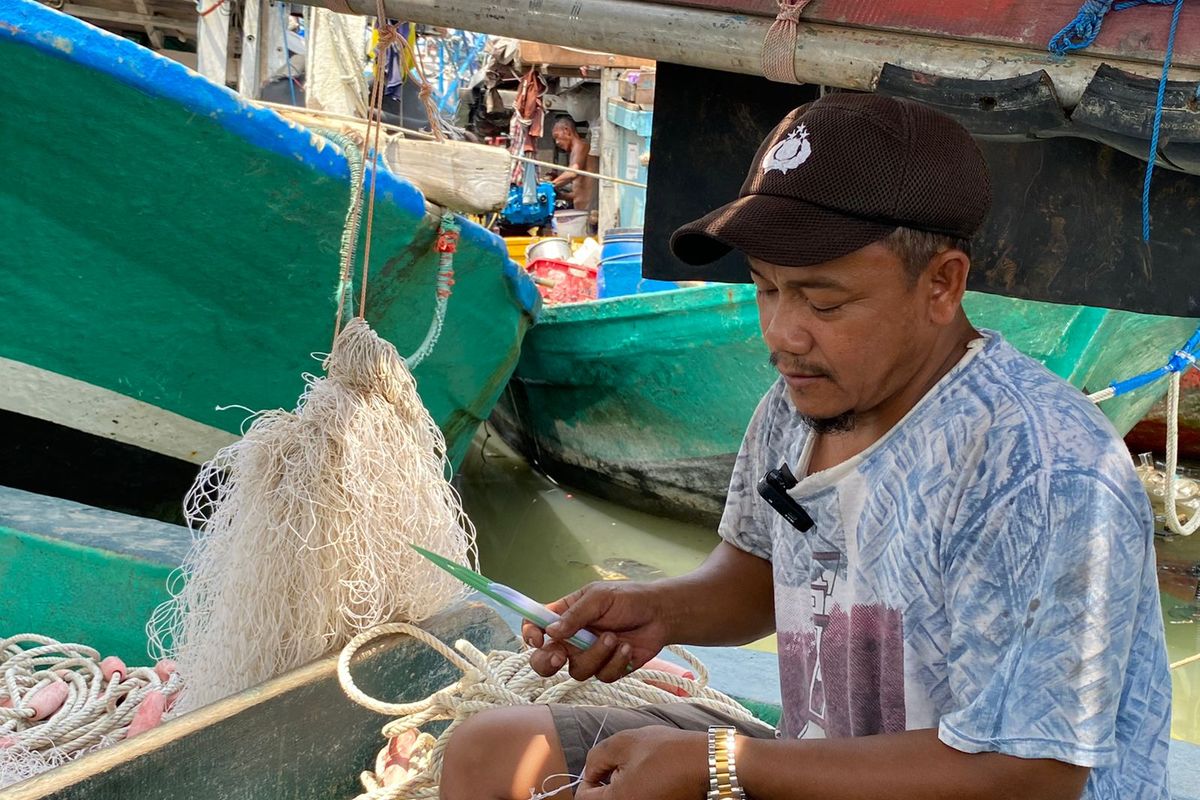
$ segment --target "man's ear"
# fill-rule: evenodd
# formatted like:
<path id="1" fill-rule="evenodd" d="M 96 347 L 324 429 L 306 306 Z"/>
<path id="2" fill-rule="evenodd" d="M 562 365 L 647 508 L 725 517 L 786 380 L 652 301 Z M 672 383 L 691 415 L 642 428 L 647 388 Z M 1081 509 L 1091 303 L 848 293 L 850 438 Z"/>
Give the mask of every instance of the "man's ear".
<path id="1" fill-rule="evenodd" d="M 928 282 L 929 311 L 932 322 L 939 325 L 949 325 L 960 312 L 970 267 L 970 257 L 958 248 L 949 248 L 934 255 L 926 266 L 925 278 Z"/>

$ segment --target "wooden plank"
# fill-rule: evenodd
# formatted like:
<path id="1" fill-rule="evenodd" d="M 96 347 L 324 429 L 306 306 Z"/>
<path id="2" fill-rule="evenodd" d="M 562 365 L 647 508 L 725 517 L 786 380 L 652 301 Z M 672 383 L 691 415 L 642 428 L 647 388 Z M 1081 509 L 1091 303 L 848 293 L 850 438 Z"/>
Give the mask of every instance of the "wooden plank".
<path id="1" fill-rule="evenodd" d="M 897 0 L 883 4 L 875 0 L 814 0 L 803 12 L 803 21 L 1005 44 L 1046 50 L 1050 39 L 1076 15 L 1083 0 L 946 0 L 934 4 L 924 0 Z M 1171 7 L 1146 5 L 1111 14 L 1105 20 L 1099 37 L 1087 52 L 1097 56 L 1109 56 L 1161 63 L 1165 49 L 1171 16 Z M 722 11 L 773 18 L 779 9 L 776 0 L 654 0 L 654 4 Z M 1200 11 L 1185 8 L 1180 17 L 1174 57 L 1177 64 L 1200 65 Z"/>
<path id="2" fill-rule="evenodd" d="M 531 41 L 521 40 L 520 45 L 520 58 L 523 63 L 573 68 L 584 67 L 638 68 L 653 67 L 656 62 L 643 58 L 599 52 Z"/>
<path id="3" fill-rule="evenodd" d="M 149 23 L 144 26 L 148 37 L 154 49 L 159 50 L 163 48 L 164 41 L 162 32 L 156 28 L 154 23 Z M 146 0 L 133 0 L 135 6 L 139 14 L 151 16 L 151 13 L 145 1 Z"/>
<path id="4" fill-rule="evenodd" d="M 243 7 L 242 36 L 241 56 L 239 62 L 238 93 L 250 99 L 257 99 L 262 82 L 261 58 L 263 49 L 261 35 L 264 0 L 248 0 Z"/>
<path id="5" fill-rule="evenodd" d="M 73 3 L 65 3 L 60 10 L 72 16 L 91 21 L 112 23 L 140 27 L 150 26 L 178 31 L 195 35 L 197 23 L 176 21 L 169 18 L 150 14 L 129 12 Z"/>

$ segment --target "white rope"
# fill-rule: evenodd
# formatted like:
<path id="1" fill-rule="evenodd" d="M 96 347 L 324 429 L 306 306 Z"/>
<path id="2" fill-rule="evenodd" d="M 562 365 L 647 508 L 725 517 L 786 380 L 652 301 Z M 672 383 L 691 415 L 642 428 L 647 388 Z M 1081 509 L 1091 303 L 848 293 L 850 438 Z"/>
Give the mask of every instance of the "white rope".
<path id="1" fill-rule="evenodd" d="M 1107 400 L 1115 396 L 1115 390 L 1110 386 L 1098 391 L 1087 395 L 1087 399 L 1093 403 L 1098 404 Z"/>
<path id="2" fill-rule="evenodd" d="M 84 645 L 65 643 L 34 634 L 21 634 L 0 641 L 0 787 L 26 778 L 93 750 L 125 739 L 144 700 L 157 707 L 154 723 L 180 686 L 178 674 L 173 672 L 164 679 L 162 671 L 147 667 L 106 670 L 97 651 Z"/>
<path id="3" fill-rule="evenodd" d="M 1166 491 L 1164 505 L 1167 529 L 1181 536 L 1191 536 L 1200 526 L 1200 513 L 1194 514 L 1185 525 L 1180 521 L 1176 506 L 1178 446 L 1178 421 L 1181 372 L 1173 372 L 1169 377 L 1166 447 Z"/>
<path id="4" fill-rule="evenodd" d="M 384 726 L 382 735 L 391 740 L 435 721 L 451 720 L 430 750 L 426 767 L 400 782 L 386 786 L 380 769 L 361 773 L 365 791 L 356 800 L 436 800 L 444 749 L 455 728 L 475 713 L 493 708 L 555 703 L 629 708 L 658 703 L 685 702 L 708 707 L 745 722 L 755 722 L 753 715 L 733 699 L 709 687 L 707 668 L 689 652 L 676 646 L 669 649 L 688 663 L 696 675 L 695 679 L 643 668 L 609 685 L 593 679 L 579 682 L 562 672 L 547 678 L 537 674 L 528 663 L 532 650 L 482 652 L 465 640 L 457 641 L 454 650 L 428 632 L 407 623 L 390 623 L 359 634 L 344 647 L 338 661 L 338 678 L 345 693 L 355 702 L 377 713 L 397 717 Z M 387 703 L 370 697 L 357 688 L 349 669 L 354 653 L 371 641 L 396 634 L 409 635 L 437 651 L 464 674 L 459 680 L 419 701 L 410 703 Z M 683 689 L 690 696 L 682 698 L 649 682 Z M 380 754 L 377 766 L 391 745 L 391 741 Z"/>

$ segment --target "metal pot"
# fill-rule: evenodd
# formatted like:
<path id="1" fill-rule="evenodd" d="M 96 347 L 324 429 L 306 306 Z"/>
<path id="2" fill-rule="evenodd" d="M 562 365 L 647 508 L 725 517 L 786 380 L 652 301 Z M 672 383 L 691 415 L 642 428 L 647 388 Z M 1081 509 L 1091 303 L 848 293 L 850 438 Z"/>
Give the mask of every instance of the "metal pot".
<path id="1" fill-rule="evenodd" d="M 572 250 L 569 242 L 566 238 L 553 237 L 540 240 L 526 247 L 526 265 L 540 259 L 551 259 L 563 261 L 569 260 L 572 254 Z"/>

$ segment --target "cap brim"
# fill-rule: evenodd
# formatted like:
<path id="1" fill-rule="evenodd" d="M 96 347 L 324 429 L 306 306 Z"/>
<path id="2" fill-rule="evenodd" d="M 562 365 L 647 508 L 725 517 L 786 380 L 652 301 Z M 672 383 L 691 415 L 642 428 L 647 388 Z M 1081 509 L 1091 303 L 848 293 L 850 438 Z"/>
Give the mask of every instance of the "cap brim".
<path id="1" fill-rule="evenodd" d="M 897 228 L 895 223 L 876 222 L 850 216 L 794 198 L 760 194 L 752 194 L 738 199 L 676 230 L 671 237 L 670 246 L 674 255 L 686 264 L 699 267 L 709 264 L 735 249 L 760 260 L 780 266 L 803 267 L 835 260 L 885 237 Z M 751 280 L 747 271 L 744 281 Z"/>

